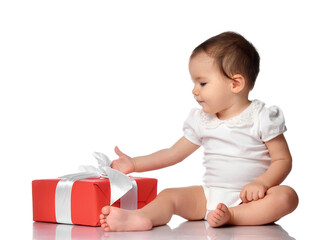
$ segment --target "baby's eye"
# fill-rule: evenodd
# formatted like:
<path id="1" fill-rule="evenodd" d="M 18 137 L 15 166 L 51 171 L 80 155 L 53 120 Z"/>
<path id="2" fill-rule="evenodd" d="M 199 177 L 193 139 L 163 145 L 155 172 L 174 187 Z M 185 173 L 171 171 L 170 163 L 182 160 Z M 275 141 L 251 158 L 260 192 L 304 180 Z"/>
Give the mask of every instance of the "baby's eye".
<path id="1" fill-rule="evenodd" d="M 200 83 L 200 87 L 201 85 L 202 87 L 206 85 L 206 83 Z"/>

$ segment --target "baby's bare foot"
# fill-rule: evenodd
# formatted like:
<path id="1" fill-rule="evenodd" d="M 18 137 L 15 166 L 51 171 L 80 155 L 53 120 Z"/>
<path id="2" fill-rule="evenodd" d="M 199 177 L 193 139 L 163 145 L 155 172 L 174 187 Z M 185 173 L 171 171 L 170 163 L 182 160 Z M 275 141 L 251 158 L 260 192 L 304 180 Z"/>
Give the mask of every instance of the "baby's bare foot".
<path id="1" fill-rule="evenodd" d="M 211 227 L 219 227 L 229 223 L 229 222 L 231 218 L 231 213 L 227 206 L 222 203 L 219 203 L 216 210 L 215 208 L 215 210 L 208 213 L 207 220 Z"/>
<path id="2" fill-rule="evenodd" d="M 101 226 L 106 232 L 115 231 L 142 231 L 149 230 L 153 227 L 151 221 L 140 213 L 136 211 L 120 209 L 115 207 L 106 206 L 102 208 L 102 213 L 100 216 L 100 220 Z"/>

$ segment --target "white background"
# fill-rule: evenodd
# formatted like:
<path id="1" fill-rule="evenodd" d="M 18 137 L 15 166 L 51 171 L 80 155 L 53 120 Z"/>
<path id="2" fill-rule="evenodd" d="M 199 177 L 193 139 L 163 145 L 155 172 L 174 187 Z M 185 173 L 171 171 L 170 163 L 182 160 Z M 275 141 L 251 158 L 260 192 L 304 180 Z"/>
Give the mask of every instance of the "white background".
<path id="1" fill-rule="evenodd" d="M 11 0 L 0 2 L 0 97 L 1 221 L 1 229 L 20 232 L 28 238 L 32 237 L 32 208 L 31 183 L 32 179 L 53 178 L 76 171 L 79 165 L 96 164 L 91 152 L 100 151 L 105 153 L 112 159 L 116 158 L 113 148 L 118 145 L 122 151 L 132 156 L 142 155 L 170 146 L 182 136 L 182 126 L 191 108 L 197 106 L 191 93 L 192 83 L 188 73 L 188 59 L 192 49 L 209 37 L 228 30 L 239 32 L 255 45 L 261 57 L 261 71 L 254 90 L 250 93 L 250 99 L 260 99 L 268 105 L 277 105 L 284 110 L 288 130 L 286 135 L 294 160 L 293 170 L 284 183 L 295 188 L 300 197 L 300 205 L 295 212 L 278 222 L 292 237 L 303 239 L 310 235 L 311 225 L 317 213 L 317 156 L 316 152 L 317 118 L 315 113 L 317 106 L 317 24 L 318 18 L 313 1 L 229 1 L 66 1 L 32 1 L 19 1 Z M 202 148 L 183 162 L 170 168 L 134 175 L 159 178 L 159 189 L 200 184 L 203 172 L 202 163 Z"/>

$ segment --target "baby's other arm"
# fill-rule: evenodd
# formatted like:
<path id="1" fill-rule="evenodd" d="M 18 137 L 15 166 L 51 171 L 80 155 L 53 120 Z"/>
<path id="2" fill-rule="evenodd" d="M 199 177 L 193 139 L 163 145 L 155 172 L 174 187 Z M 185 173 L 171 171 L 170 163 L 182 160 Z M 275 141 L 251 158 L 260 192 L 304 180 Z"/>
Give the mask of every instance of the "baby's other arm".
<path id="1" fill-rule="evenodd" d="M 116 147 L 115 150 L 116 153 L 119 157 L 119 159 L 113 161 L 112 168 L 120 171 L 126 174 L 133 172 L 143 172 L 147 171 L 154 170 L 170 166 L 176 164 L 180 162 L 197 150 L 200 146 L 194 144 L 188 140 L 184 137 L 181 137 L 171 148 L 163 149 L 149 155 L 132 158 L 123 153 Z"/>
<path id="2" fill-rule="evenodd" d="M 269 141 L 265 143 L 269 151 L 270 156 L 272 160 L 271 159 L 271 164 L 268 170 L 263 174 L 256 179 L 264 184 L 269 188 L 278 185 L 283 182 L 290 172 L 292 168 L 292 157 L 286 140 L 283 134 L 280 135 Z"/>
<path id="3" fill-rule="evenodd" d="M 247 202 L 264 198 L 267 190 L 272 187 L 281 184 L 287 176 L 291 170 L 292 166 L 292 158 L 285 138 L 283 134 L 282 134 L 265 143 L 269 151 L 270 156 L 272 160 L 270 166 L 266 172 L 258 177 L 255 181 L 244 186 L 241 192 L 240 197 L 245 204 Z"/>

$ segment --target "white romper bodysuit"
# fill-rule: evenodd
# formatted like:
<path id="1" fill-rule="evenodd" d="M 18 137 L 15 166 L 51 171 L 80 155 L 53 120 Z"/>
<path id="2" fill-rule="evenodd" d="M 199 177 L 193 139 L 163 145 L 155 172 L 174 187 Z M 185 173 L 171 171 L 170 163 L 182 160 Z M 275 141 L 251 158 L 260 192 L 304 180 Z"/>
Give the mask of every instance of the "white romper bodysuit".
<path id="1" fill-rule="evenodd" d="M 253 181 L 267 170 L 271 163 L 271 159 L 265 143 L 286 131 L 284 116 L 282 112 L 278 107 L 274 106 L 267 108 L 264 103 L 258 100 L 253 100 L 251 104 L 240 114 L 232 118 L 225 120 L 219 120 L 215 114 L 206 114 L 200 109 L 192 109 L 187 119 L 184 123 L 183 129 L 185 138 L 193 143 L 204 147 L 204 159 L 203 164 L 206 169 L 203 179 L 203 186 L 207 202 L 207 213 L 212 210 L 216 209 L 218 203 L 223 203 L 230 207 L 236 206 L 241 203 L 240 192 L 245 185 Z"/>

